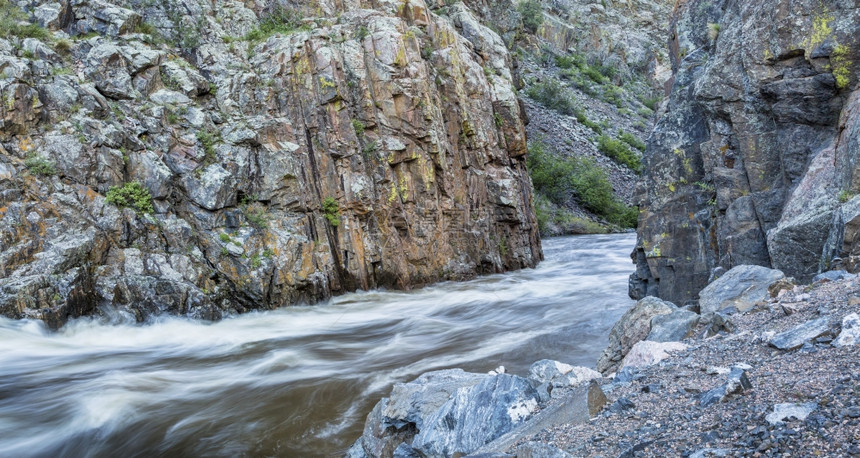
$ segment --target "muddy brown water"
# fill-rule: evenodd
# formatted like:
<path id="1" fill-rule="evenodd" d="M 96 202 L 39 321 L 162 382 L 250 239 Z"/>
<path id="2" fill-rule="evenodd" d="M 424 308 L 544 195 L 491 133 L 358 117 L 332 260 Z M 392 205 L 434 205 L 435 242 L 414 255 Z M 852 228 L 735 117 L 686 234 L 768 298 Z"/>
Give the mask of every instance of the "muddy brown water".
<path id="1" fill-rule="evenodd" d="M 627 277 L 634 268 L 628 256 L 636 240 L 632 234 L 552 238 L 543 241 L 546 260 L 534 269 L 484 277 L 461 283 L 446 283 L 413 291 L 363 292 L 341 296 L 321 305 L 241 315 L 213 323 L 166 317 L 140 326 L 118 312 L 106 320 L 83 319 L 72 322 L 54 334 L 38 322 L 0 319 L 0 456 L 340 456 L 361 433 L 366 414 L 394 383 L 411 380 L 425 371 L 456 367 L 483 373 L 504 364 L 510 373 L 524 375 L 533 361 L 544 358 L 593 367 L 606 342 L 610 327 L 633 302 L 626 296 Z"/>

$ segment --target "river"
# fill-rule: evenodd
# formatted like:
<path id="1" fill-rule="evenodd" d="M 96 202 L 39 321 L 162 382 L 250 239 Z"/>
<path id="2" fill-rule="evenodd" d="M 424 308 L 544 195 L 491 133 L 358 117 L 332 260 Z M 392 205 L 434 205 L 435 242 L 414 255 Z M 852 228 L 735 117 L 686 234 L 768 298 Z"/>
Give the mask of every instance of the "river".
<path id="1" fill-rule="evenodd" d="M 633 302 L 626 296 L 627 278 L 634 268 L 629 257 L 636 237 L 629 234 L 552 238 L 543 241 L 546 260 L 534 269 L 488 276 L 461 283 L 445 283 L 413 291 L 375 291 L 343 295 L 321 305 L 245 314 L 210 323 L 166 316 L 142 326 L 115 312 L 109 320 L 79 319 L 52 333 L 39 322 L 0 319 L 0 456 L 340 456 L 361 433 L 365 416 L 395 382 L 409 381 L 425 371 L 455 367 L 483 373 L 503 364 L 511 374 L 526 374 L 530 364 L 543 357 L 592 368 L 606 344 L 609 329 Z"/>

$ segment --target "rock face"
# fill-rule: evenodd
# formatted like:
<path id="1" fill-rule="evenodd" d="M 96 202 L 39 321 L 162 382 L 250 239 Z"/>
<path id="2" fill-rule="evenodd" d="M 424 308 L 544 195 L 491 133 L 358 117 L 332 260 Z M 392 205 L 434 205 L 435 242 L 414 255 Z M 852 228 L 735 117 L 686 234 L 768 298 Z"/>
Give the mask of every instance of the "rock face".
<path id="1" fill-rule="evenodd" d="M 761 2 L 692 0 L 678 3 L 671 26 L 672 85 L 667 109 L 649 140 L 645 156 L 645 171 L 640 194 L 640 215 L 637 247 L 632 255 L 638 267 L 630 281 L 630 294 L 637 299 L 651 294 L 680 304 L 693 300 L 717 268 L 727 269 L 746 264 L 776 268 L 804 283 L 821 270 L 826 270 L 835 255 L 845 259 L 857 256 L 857 202 L 849 199 L 860 190 L 857 158 L 860 142 L 860 93 L 857 89 L 858 48 L 855 41 L 860 25 L 860 13 L 854 4 L 830 0 L 798 3 L 785 0 L 769 0 Z"/>
<path id="2" fill-rule="evenodd" d="M 116 305 L 141 319 L 162 312 L 216 319 L 222 313 L 314 302 L 340 292 L 383 286 L 401 288 L 536 265 L 542 257 L 531 200 L 531 185 L 524 165 L 525 131 L 505 45 L 497 34 L 481 24 L 463 3 L 431 11 L 423 0 L 358 9 L 358 3 L 326 3 L 271 11 L 231 1 L 182 1 L 187 18 L 162 5 L 81 1 L 64 4 L 59 12 L 37 2 L 27 4 L 54 33 L 52 39 L 0 39 L 0 283 L 0 315 L 42 318 L 54 326 L 103 305 Z M 105 200 L 111 188 L 139 182 L 151 197 L 152 213 L 133 205 L 121 209 Z M 285 24 L 279 33 L 268 33 L 258 25 L 273 15 Z M 148 195 L 135 202 L 147 209 Z"/>
<path id="3" fill-rule="evenodd" d="M 656 316 L 670 314 L 677 309 L 674 305 L 654 297 L 645 297 L 623 315 L 610 331 L 609 344 L 598 361 L 597 368 L 598 372 L 606 373 L 615 370 L 624 357 L 636 343 L 646 338 L 651 331 L 651 320 Z"/>

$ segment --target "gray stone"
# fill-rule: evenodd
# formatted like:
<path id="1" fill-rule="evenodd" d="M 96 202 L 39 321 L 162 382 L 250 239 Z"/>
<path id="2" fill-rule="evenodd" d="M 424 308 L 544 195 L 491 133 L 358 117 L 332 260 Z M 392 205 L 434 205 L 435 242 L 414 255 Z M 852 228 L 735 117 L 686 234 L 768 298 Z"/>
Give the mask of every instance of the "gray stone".
<path id="1" fill-rule="evenodd" d="M 399 428 L 411 423 L 416 425 L 418 429 L 423 429 L 426 420 L 447 402 L 458 389 L 473 386 L 486 379 L 488 375 L 468 373 L 460 369 L 450 369 L 425 373 L 412 382 L 395 384 L 383 413 L 386 423 Z"/>
<path id="2" fill-rule="evenodd" d="M 348 458 L 370 458 L 364 451 L 361 445 L 360 441 L 356 441 L 347 451 L 345 457 Z"/>
<path id="3" fill-rule="evenodd" d="M 517 447 L 516 454 L 517 458 L 571 458 L 573 456 L 551 445 L 539 442 L 527 442 Z"/>
<path id="4" fill-rule="evenodd" d="M 812 280 L 813 282 L 828 281 L 837 281 L 852 276 L 847 271 L 843 270 L 833 270 L 827 271 L 814 276 Z"/>
<path id="5" fill-rule="evenodd" d="M 646 338 L 651 330 L 651 320 L 658 315 L 669 315 L 678 308 L 673 304 L 666 302 L 654 297 L 645 297 L 623 315 L 610 331 L 609 344 L 598 361 L 597 366 L 598 371 L 604 373 L 613 371 L 636 343 Z"/>
<path id="6" fill-rule="evenodd" d="M 538 404 L 537 394 L 528 381 L 520 377 L 504 374 L 485 378 L 482 382 L 470 387 L 458 389 L 449 401 L 428 418 L 412 442 L 412 447 L 424 456 L 450 456 L 456 453 L 467 454 L 490 442 L 531 418 Z"/>
<path id="7" fill-rule="evenodd" d="M 860 316 L 856 313 L 852 313 L 843 317 L 841 325 L 841 330 L 838 336 L 831 344 L 835 347 L 840 347 L 860 344 Z"/>
<path id="8" fill-rule="evenodd" d="M 219 164 L 212 164 L 205 168 L 198 178 L 192 174 L 185 177 L 184 181 L 189 196 L 195 203 L 208 210 L 218 210 L 228 206 L 235 205 L 236 201 L 236 180 L 235 176 L 226 170 Z"/>
<path id="9" fill-rule="evenodd" d="M 772 425 L 788 419 L 794 419 L 802 421 L 806 419 L 808 415 L 818 408 L 818 404 L 814 402 L 801 404 L 789 403 L 783 403 L 774 405 L 772 412 L 766 416 L 766 420 Z"/>
<path id="10" fill-rule="evenodd" d="M 161 65 L 162 77 L 166 85 L 179 91 L 190 97 L 195 97 L 209 92 L 209 82 L 195 70 L 188 65 L 183 65 L 184 61 L 178 60 L 171 60 Z"/>
<path id="11" fill-rule="evenodd" d="M 706 392 L 700 397 L 699 404 L 703 408 L 723 401 L 734 395 L 738 395 L 752 389 L 752 385 L 747 376 L 746 373 L 751 367 L 747 365 L 743 364 L 733 366 L 727 377 L 727 381 L 722 385 Z"/>
<path id="12" fill-rule="evenodd" d="M 687 350 L 688 346 L 679 342 L 662 342 L 640 341 L 635 344 L 621 362 L 621 367 L 646 367 L 656 364 L 669 357 L 671 352 Z"/>
<path id="13" fill-rule="evenodd" d="M 421 458 L 416 451 L 410 446 L 405 443 L 401 443 L 393 452 L 392 458 Z"/>
<path id="14" fill-rule="evenodd" d="M 61 4 L 52 2 L 44 3 L 38 6 L 33 10 L 33 14 L 38 24 L 44 28 L 55 29 L 60 27 L 61 14 L 63 10 L 63 6 Z"/>
<path id="15" fill-rule="evenodd" d="M 690 336 L 693 332 L 699 320 L 699 315 L 691 311 L 679 309 L 667 315 L 658 315 L 652 318 L 651 323 L 651 331 L 645 340 L 657 342 L 669 342 L 682 340 Z"/>
<path id="16" fill-rule="evenodd" d="M 769 344 L 781 350 L 790 350 L 801 347 L 805 343 L 820 336 L 830 332 L 830 318 L 826 316 L 817 319 L 808 321 L 782 333 L 777 334 L 769 340 Z"/>
<path id="17" fill-rule="evenodd" d="M 115 45 L 105 43 L 93 47 L 86 56 L 87 62 L 86 70 L 89 77 L 93 80 L 98 91 L 106 97 L 116 99 L 134 99 L 140 95 L 133 87 L 131 77 L 127 69 L 126 61 L 121 52 L 120 48 Z"/>
<path id="18" fill-rule="evenodd" d="M 158 104 L 167 105 L 185 105 L 191 103 L 191 100 L 183 94 L 178 92 L 165 89 L 157 91 L 150 95 L 150 100 Z"/>
<path id="19" fill-rule="evenodd" d="M 707 316 L 729 307 L 735 307 L 738 311 L 745 312 L 758 302 L 765 300 L 769 297 L 768 287 L 773 283 L 785 277 L 781 271 L 759 266 L 745 265 L 735 267 L 710 284 L 699 293 L 701 312 L 703 316 Z"/>
<path id="20" fill-rule="evenodd" d="M 596 378 L 600 378 L 601 374 L 591 369 L 577 366 L 573 366 L 553 360 L 541 360 L 532 364 L 529 370 L 529 378 L 535 380 L 540 383 L 550 383 L 554 386 L 558 387 L 563 386 L 573 386 L 584 383 Z"/>
<path id="21" fill-rule="evenodd" d="M 609 407 L 609 411 L 616 413 L 620 413 L 627 410 L 635 409 L 636 405 L 631 401 L 627 398 L 621 397 Z"/>
<path id="22" fill-rule="evenodd" d="M 581 385 L 575 388 L 562 399 L 542 408 L 540 412 L 527 422 L 522 424 L 513 430 L 475 451 L 475 455 L 483 453 L 500 453 L 508 450 L 518 441 L 523 438 L 528 438 L 548 428 L 563 424 L 572 425 L 587 422 L 601 411 L 607 403 L 605 394 L 597 381 L 593 380 L 587 385 Z"/>
<path id="23" fill-rule="evenodd" d="M 70 4 L 76 20 L 74 27 L 77 32 L 81 34 L 96 32 L 102 35 L 116 36 L 127 33 L 132 32 L 141 21 L 141 17 L 137 12 L 100 0 L 72 0 Z"/>

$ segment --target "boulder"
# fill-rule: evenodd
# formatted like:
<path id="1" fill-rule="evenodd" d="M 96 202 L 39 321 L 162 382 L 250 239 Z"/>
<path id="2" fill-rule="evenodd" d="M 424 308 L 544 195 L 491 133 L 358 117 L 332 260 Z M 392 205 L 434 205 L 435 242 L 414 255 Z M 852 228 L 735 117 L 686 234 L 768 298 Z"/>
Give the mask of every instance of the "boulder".
<path id="1" fill-rule="evenodd" d="M 474 386 L 488 377 L 488 375 L 468 373 L 460 369 L 450 369 L 425 373 L 412 382 L 395 384 L 392 390 L 383 412 L 385 423 L 399 428 L 411 423 L 420 429 L 424 427 L 425 421 L 447 402 L 458 389 Z"/>
<path id="2" fill-rule="evenodd" d="M 494 440 L 530 418 L 538 405 L 537 392 L 525 378 L 504 374 L 495 376 L 489 376 L 475 386 L 458 389 L 447 403 L 428 418 L 412 442 L 412 447 L 423 456 L 451 456 L 457 454 L 467 454 Z"/>
<path id="3" fill-rule="evenodd" d="M 847 271 L 843 270 L 831 270 L 829 271 L 823 272 L 814 276 L 811 282 L 833 281 L 837 281 L 852 276 Z"/>
<path id="4" fill-rule="evenodd" d="M 841 331 L 837 337 L 832 343 L 833 346 L 838 347 L 857 345 L 860 341 L 860 316 L 856 313 L 851 313 L 842 319 Z"/>
<path id="5" fill-rule="evenodd" d="M 768 287 L 775 282 L 785 277 L 782 271 L 754 265 L 743 265 L 734 267 L 706 287 L 699 293 L 701 312 L 703 316 L 709 316 L 728 307 L 735 307 L 739 312 L 744 312 L 753 307 L 756 303 L 764 300 L 769 297 Z"/>
<path id="6" fill-rule="evenodd" d="M 732 395 L 742 394 L 748 390 L 752 389 L 752 385 L 747 376 L 746 373 L 751 367 L 747 365 L 743 364 L 733 366 L 729 372 L 727 380 L 723 385 L 708 391 L 701 396 L 699 401 L 700 407 L 706 407 L 710 405 L 724 401 Z"/>
<path id="7" fill-rule="evenodd" d="M 799 404 L 791 403 L 782 403 L 774 405 L 773 411 L 766 416 L 766 420 L 772 425 L 776 424 L 787 419 L 794 419 L 802 421 L 806 419 L 808 415 L 818 408 L 818 404 L 814 402 Z"/>
<path id="8" fill-rule="evenodd" d="M 134 88 L 126 63 L 120 48 L 114 44 L 104 43 L 93 47 L 86 56 L 86 70 L 88 77 L 93 80 L 98 91 L 106 97 L 113 99 L 134 99 L 140 95 Z"/>
<path id="9" fill-rule="evenodd" d="M 775 335 L 769 340 L 769 344 L 781 350 L 790 350 L 801 347 L 805 343 L 810 341 L 815 338 L 830 332 L 830 318 L 826 316 L 820 318 L 808 321 L 791 329 Z"/>
<path id="10" fill-rule="evenodd" d="M 670 352 L 686 350 L 688 346 L 679 342 L 662 342 L 640 341 L 634 345 L 621 362 L 621 368 L 628 367 L 645 367 L 653 365 L 669 357 Z"/>
<path id="11" fill-rule="evenodd" d="M 678 309 L 669 314 L 654 316 L 651 321 L 651 331 L 645 340 L 656 342 L 670 342 L 683 340 L 692 334 L 699 320 L 699 315 L 688 310 Z"/>
<path id="12" fill-rule="evenodd" d="M 70 4 L 76 21 L 73 27 L 79 34 L 87 34 L 91 32 L 95 32 L 101 35 L 116 36 L 132 32 L 141 21 L 141 15 L 134 11 L 100 0 L 72 0 Z"/>
<path id="13" fill-rule="evenodd" d="M 667 315 L 673 313 L 677 308 L 674 304 L 649 296 L 641 300 L 623 315 L 610 331 L 609 344 L 598 361 L 597 370 L 602 373 L 610 372 L 617 368 L 618 364 L 636 343 L 646 338 L 651 330 L 651 322 L 654 316 Z"/>
<path id="14" fill-rule="evenodd" d="M 589 381 L 596 378 L 600 378 L 601 374 L 592 369 L 578 366 L 573 366 L 556 361 L 548 360 L 542 360 L 534 363 L 530 368 L 529 378 L 533 379 L 541 384 L 548 383 L 555 387 L 568 386 L 575 386 Z"/>

